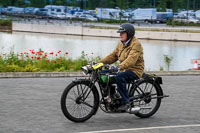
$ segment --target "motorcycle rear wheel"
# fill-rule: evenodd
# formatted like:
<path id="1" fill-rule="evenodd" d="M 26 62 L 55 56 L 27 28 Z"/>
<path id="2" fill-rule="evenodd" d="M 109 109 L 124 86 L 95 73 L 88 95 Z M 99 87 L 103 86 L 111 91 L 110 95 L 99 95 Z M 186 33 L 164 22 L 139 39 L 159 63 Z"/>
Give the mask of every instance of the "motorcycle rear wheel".
<path id="1" fill-rule="evenodd" d="M 145 80 L 141 82 L 140 82 L 136 88 L 134 88 L 133 95 L 131 96 L 136 97 L 141 97 L 135 101 L 139 100 L 137 101 L 139 102 L 133 102 L 134 105 L 132 106 L 136 107 L 140 107 L 142 109 L 137 113 L 135 115 L 141 118 L 148 118 L 154 115 L 158 110 L 160 106 L 161 102 L 161 98 L 158 96 L 162 96 L 161 89 L 154 81 L 149 80 Z M 143 95 L 141 91 L 141 89 L 143 91 Z"/>

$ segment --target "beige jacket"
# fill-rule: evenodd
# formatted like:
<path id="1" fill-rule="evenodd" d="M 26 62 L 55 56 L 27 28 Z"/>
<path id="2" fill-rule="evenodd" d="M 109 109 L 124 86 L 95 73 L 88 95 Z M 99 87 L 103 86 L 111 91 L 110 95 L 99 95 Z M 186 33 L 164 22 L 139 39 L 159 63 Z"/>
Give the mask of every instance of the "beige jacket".
<path id="1" fill-rule="evenodd" d="M 144 73 L 144 65 L 143 52 L 143 48 L 141 44 L 137 38 L 135 36 L 131 41 L 128 46 L 124 45 L 122 42 L 119 42 L 117 46 L 112 53 L 111 53 L 99 62 L 101 62 L 105 64 L 111 64 L 117 61 L 118 59 L 120 62 L 119 66 L 120 68 L 120 72 L 125 72 L 126 70 L 130 70 L 134 72 L 139 78 L 141 78 L 143 73 Z"/>

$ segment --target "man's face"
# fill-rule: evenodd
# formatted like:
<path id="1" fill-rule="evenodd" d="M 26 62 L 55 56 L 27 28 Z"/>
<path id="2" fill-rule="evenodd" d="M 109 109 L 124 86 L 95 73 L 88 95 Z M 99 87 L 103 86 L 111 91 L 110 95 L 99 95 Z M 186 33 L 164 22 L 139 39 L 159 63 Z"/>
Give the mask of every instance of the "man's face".
<path id="1" fill-rule="evenodd" d="M 127 33 L 125 32 L 124 32 L 120 33 L 121 42 L 122 41 L 127 41 Z"/>

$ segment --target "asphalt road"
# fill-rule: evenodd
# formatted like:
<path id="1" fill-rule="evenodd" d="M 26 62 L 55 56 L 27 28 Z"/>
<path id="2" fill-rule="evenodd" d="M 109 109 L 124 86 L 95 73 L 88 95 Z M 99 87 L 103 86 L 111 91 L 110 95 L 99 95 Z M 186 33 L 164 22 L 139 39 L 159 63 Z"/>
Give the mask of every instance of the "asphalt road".
<path id="1" fill-rule="evenodd" d="M 83 123 L 74 123 L 65 118 L 60 109 L 60 99 L 63 89 L 75 78 L 18 78 L 0 79 L 0 133 L 62 133 L 85 132 L 93 133 L 93 131 L 113 133 L 113 132 L 134 133 L 167 133 L 171 132 L 176 133 L 200 133 L 200 76 L 163 76 L 163 80 L 164 84 L 162 86 L 165 93 L 170 95 L 170 97 L 163 99 L 162 104 L 158 112 L 153 117 L 146 119 L 142 119 L 138 118 L 134 115 L 126 114 L 107 114 L 99 110 L 98 113 L 89 120 Z"/>

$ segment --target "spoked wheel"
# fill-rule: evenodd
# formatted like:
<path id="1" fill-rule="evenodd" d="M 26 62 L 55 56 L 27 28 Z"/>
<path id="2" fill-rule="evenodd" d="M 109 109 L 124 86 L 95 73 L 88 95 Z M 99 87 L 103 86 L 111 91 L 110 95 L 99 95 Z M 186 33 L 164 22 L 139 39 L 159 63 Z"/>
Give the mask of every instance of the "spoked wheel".
<path id="1" fill-rule="evenodd" d="M 137 116 L 143 118 L 147 118 L 155 114 L 159 108 L 161 103 L 161 98 L 159 96 L 161 95 L 161 91 L 157 84 L 152 83 L 155 81 L 149 81 L 143 80 L 145 81 L 140 82 L 136 88 L 134 89 L 133 93 L 133 97 L 137 97 L 138 98 L 133 101 L 134 107 L 139 107 L 141 108 L 139 112 L 135 114 Z"/>
<path id="2" fill-rule="evenodd" d="M 99 102 L 99 95 L 97 90 L 95 86 L 92 87 L 89 82 L 83 81 L 79 82 L 73 82 L 69 85 L 67 86 L 62 95 L 61 100 L 61 107 L 62 111 L 66 117 L 70 120 L 74 122 L 83 122 L 87 120 L 93 116 L 96 112 L 98 110 Z"/>

